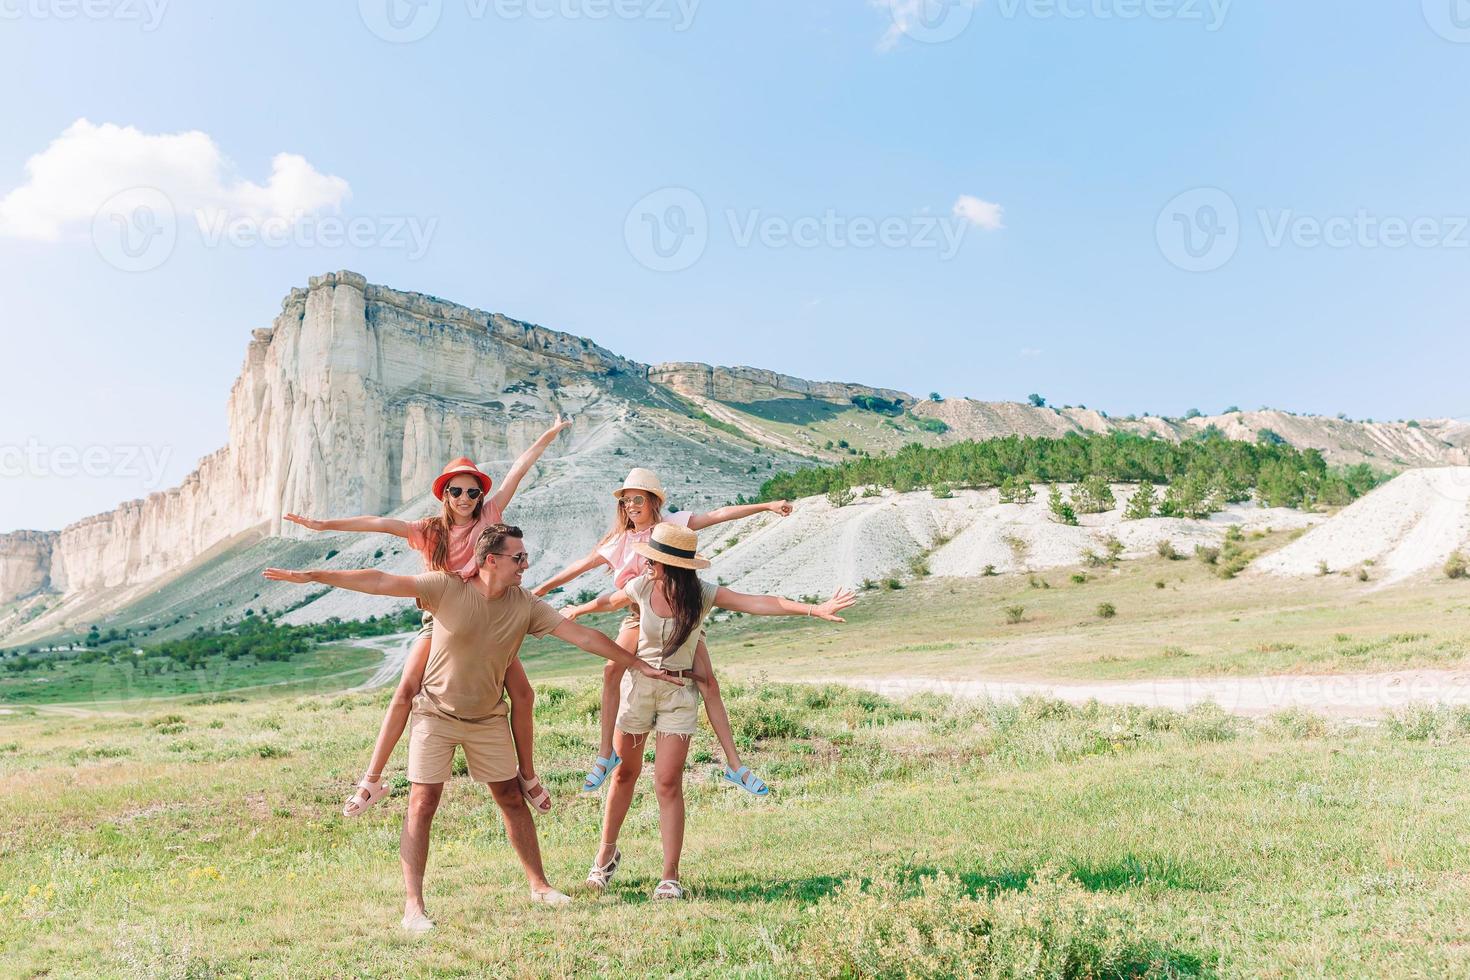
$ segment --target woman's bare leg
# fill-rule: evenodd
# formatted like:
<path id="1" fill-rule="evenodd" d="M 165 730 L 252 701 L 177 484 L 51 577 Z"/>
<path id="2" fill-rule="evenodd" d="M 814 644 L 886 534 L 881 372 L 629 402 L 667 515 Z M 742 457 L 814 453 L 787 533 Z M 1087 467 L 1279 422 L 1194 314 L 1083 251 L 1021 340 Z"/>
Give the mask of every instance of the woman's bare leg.
<path id="1" fill-rule="evenodd" d="M 647 738 L 646 734 L 631 735 L 618 730 L 615 740 L 615 747 L 625 761 L 612 773 L 610 788 L 605 801 L 601 842 L 594 864 L 600 867 L 605 865 L 612 859 L 620 831 L 630 806 L 643 763 L 643 746 Z"/>
<path id="2" fill-rule="evenodd" d="M 536 778 L 533 755 L 534 735 L 534 690 L 518 657 L 512 659 L 506 671 L 504 682 L 511 708 L 510 721 L 516 755 L 521 776 L 529 781 Z"/>
<path id="3" fill-rule="evenodd" d="M 678 880 L 685 825 L 684 769 L 689 749 L 690 739 L 688 735 L 661 733 L 656 736 L 655 761 L 655 786 L 659 809 L 659 824 L 663 853 L 662 879 Z"/>
<path id="4" fill-rule="evenodd" d="M 728 713 L 720 694 L 720 690 L 704 638 L 701 636 L 695 654 L 694 667 L 698 678 L 697 685 L 703 698 L 708 719 L 724 754 L 726 765 L 732 770 L 738 770 L 742 763 L 735 745 Z"/>
<path id="5" fill-rule="evenodd" d="M 603 685 L 601 697 L 600 736 L 598 755 L 603 758 L 610 758 L 614 747 L 614 732 L 620 700 L 620 685 L 627 668 L 609 662 L 604 669 Z M 636 627 L 621 629 L 616 642 L 622 648 L 631 653 L 636 650 L 639 633 Z"/>
<path id="6" fill-rule="evenodd" d="M 386 765 L 404 730 L 411 713 L 413 700 L 422 686 L 422 678 L 431 645 L 430 636 L 419 636 L 413 641 L 397 687 L 380 727 L 365 776 L 369 779 L 380 778 Z M 364 799 L 362 791 L 358 790 L 353 795 L 360 803 Z"/>

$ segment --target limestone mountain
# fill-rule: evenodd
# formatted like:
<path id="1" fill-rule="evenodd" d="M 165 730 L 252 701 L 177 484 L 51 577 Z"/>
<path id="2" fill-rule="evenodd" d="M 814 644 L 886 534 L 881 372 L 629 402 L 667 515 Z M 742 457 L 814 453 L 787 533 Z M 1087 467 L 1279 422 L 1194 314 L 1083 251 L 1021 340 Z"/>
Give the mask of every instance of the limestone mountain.
<path id="1" fill-rule="evenodd" d="M 425 490 L 447 458 L 468 454 L 498 476 L 559 412 L 576 418 L 523 487 L 508 516 L 525 527 L 537 558 L 530 578 L 544 577 L 593 544 L 610 516 L 608 492 L 636 462 L 661 472 L 676 508 L 710 507 L 753 492 L 775 470 L 893 449 L 908 442 L 938 443 L 1011 434 L 1130 431 L 1178 440 L 1214 425 L 1232 439 L 1279 438 L 1345 464 L 1367 460 L 1385 468 L 1470 462 L 1470 426 L 1459 422 L 1359 423 L 1262 411 L 1187 419 L 1113 419 L 1096 410 L 961 399 L 929 400 L 887 388 L 805 380 L 755 368 L 683 363 L 644 366 L 583 338 L 428 296 L 369 283 L 355 272 L 319 275 L 288 293 L 270 327 L 254 330 L 227 403 L 228 441 L 177 486 L 54 531 L 0 534 L 0 641 L 9 644 L 78 631 L 97 621 L 183 629 L 257 609 L 301 605 L 293 617 L 359 616 L 387 608 L 382 602 L 339 594 L 306 595 L 258 580 L 264 564 L 376 564 L 409 572 L 419 561 L 399 541 L 381 536 L 314 535 L 281 520 L 290 511 L 325 517 L 365 513 L 420 517 L 435 504 Z"/>

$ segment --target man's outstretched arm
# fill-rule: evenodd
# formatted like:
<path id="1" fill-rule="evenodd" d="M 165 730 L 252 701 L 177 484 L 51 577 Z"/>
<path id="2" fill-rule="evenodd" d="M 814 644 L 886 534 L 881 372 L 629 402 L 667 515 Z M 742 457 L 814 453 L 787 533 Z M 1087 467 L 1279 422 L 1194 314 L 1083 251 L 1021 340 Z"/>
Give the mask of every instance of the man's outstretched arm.
<path id="1" fill-rule="evenodd" d="M 680 679 L 657 668 L 623 649 L 600 631 L 566 620 L 553 631 L 552 635 L 589 653 L 656 679 L 682 686 Z"/>
<path id="2" fill-rule="evenodd" d="M 417 598 L 414 577 L 388 574 L 374 569 L 346 570 L 294 570 L 267 568 L 262 575 L 270 580 L 304 584 L 316 583 L 366 594 L 411 598 Z"/>

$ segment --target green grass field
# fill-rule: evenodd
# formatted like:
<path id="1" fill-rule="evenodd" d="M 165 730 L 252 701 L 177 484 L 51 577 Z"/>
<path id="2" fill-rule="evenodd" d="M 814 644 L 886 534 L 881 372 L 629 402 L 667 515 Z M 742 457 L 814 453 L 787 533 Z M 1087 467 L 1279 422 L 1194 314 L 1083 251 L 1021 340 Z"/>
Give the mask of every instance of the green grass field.
<path id="1" fill-rule="evenodd" d="M 488 793 L 460 777 L 448 788 L 430 861 L 429 903 L 440 928 L 422 940 L 402 936 L 396 842 L 404 805 L 402 791 L 357 822 L 335 815 L 368 749 L 385 693 L 177 706 L 139 714 L 84 718 L 0 716 L 0 961 L 13 976 L 750 976 L 1446 976 L 1470 972 L 1470 883 L 1462 854 L 1470 830 L 1469 715 L 1422 711 L 1374 730 L 1340 729 L 1304 714 L 1251 724 L 1206 708 L 1184 715 L 1160 710 L 1076 708 L 1041 700 L 998 706 L 923 696 L 899 703 L 849 689 L 729 684 L 726 695 L 742 741 L 777 793 L 761 802 L 712 781 L 708 732 L 698 735 L 688 776 L 690 823 L 683 875 L 693 899 L 676 907 L 647 901 L 658 870 L 655 807 L 648 787 L 637 799 L 622 842 L 626 864 L 605 898 L 579 892 L 572 907 L 555 911 L 529 903 Z M 598 838 L 599 802 L 573 795 L 594 747 L 595 688 L 588 683 L 540 688 L 537 751 L 557 808 L 538 822 L 552 882 L 568 888 L 583 876 Z"/>
<path id="2" fill-rule="evenodd" d="M 57 703 L 127 702 L 132 700 L 219 694 L 243 688 L 284 687 L 300 690 L 342 689 L 363 682 L 382 661 L 382 652 L 339 644 L 329 644 L 287 660 L 258 662 L 249 656 L 232 662 L 222 657 L 212 657 L 204 668 L 191 670 L 172 663 L 153 663 L 148 666 L 171 668 L 162 673 L 147 673 L 132 664 L 82 663 L 57 660 L 54 669 L 29 671 L 21 674 L 0 673 L 0 705 L 39 705 Z"/>

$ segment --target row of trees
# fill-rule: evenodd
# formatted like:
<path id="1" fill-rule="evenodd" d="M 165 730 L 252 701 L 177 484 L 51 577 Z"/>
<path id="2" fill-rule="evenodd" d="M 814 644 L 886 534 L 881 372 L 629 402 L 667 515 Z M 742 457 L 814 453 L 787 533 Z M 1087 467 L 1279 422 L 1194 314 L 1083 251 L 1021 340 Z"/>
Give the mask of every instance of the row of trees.
<path id="1" fill-rule="evenodd" d="M 1266 507 L 1344 506 L 1383 481 L 1381 476 L 1364 464 L 1331 471 L 1319 452 L 1266 441 L 1256 444 L 1228 439 L 1214 428 L 1181 443 L 1127 433 L 1071 434 L 1058 438 L 1010 436 L 930 448 L 913 442 L 892 455 L 858 458 L 834 465 L 778 474 L 761 486 L 760 500 L 804 497 L 873 484 L 902 491 L 943 484 L 957 488 L 1001 488 L 1002 500 L 1029 501 L 1032 484 L 1060 483 L 1079 484 L 1071 505 L 1083 513 L 1111 510 L 1115 504 L 1110 484 L 1131 483 L 1167 487 L 1156 505 L 1159 513 L 1176 516 L 1203 516 L 1230 503 L 1255 499 Z"/>
<path id="2" fill-rule="evenodd" d="M 247 658 L 256 662 L 287 661 L 312 650 L 323 642 L 408 631 L 417 628 L 421 620 L 418 610 L 410 608 L 396 614 L 359 621 L 344 621 L 336 617 L 310 625 L 280 625 L 267 616 L 255 616 L 251 610 L 239 623 L 225 624 L 215 631 L 199 628 L 182 638 L 139 647 L 134 643 L 112 637 L 113 631 L 101 635 L 95 626 L 89 635 L 107 638 L 102 644 L 86 643 L 80 650 L 3 658 L 5 671 L 18 674 L 68 663 L 78 665 L 131 662 L 147 670 L 151 663 L 170 662 L 182 669 L 204 669 L 212 659 L 221 658 L 232 662 Z"/>

